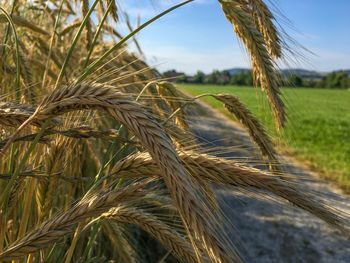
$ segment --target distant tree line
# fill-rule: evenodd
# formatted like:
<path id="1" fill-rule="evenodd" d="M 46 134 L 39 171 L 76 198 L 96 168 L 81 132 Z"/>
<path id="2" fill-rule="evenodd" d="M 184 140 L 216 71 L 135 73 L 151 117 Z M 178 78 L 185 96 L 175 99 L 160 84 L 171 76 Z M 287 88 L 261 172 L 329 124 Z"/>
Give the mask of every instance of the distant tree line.
<path id="1" fill-rule="evenodd" d="M 181 83 L 204 84 L 226 85 L 247 86 L 253 86 L 254 82 L 252 76 L 252 72 L 249 70 L 242 71 L 234 74 L 230 74 L 230 72 L 226 70 L 222 71 L 214 70 L 211 74 L 206 74 L 201 71 L 197 71 L 193 76 L 189 76 L 184 73 L 180 73 L 173 70 L 171 70 L 164 73 L 163 74 L 164 77 L 172 79 L 177 82 Z M 318 78 L 302 77 L 295 74 L 286 74 L 280 78 L 282 78 L 282 82 L 284 86 L 295 87 L 323 88 L 336 89 L 350 89 L 350 77 L 348 73 L 344 71 L 335 71 Z"/>
<path id="2" fill-rule="evenodd" d="M 294 74 L 289 75 L 285 80 L 285 81 L 284 85 L 288 86 L 299 87 L 322 88 L 335 89 L 349 89 L 350 87 L 350 78 L 347 72 L 343 71 L 336 71 L 338 72 L 333 72 L 329 73 L 321 78 L 322 79 L 315 79 L 303 78 Z"/>
<path id="3" fill-rule="evenodd" d="M 168 79 L 172 79 L 177 82 L 180 83 L 206 84 L 226 85 L 253 86 L 253 80 L 252 75 L 250 70 L 246 72 L 242 72 L 237 74 L 231 75 L 229 71 L 222 71 L 214 70 L 211 74 L 206 74 L 201 71 L 197 71 L 193 76 L 189 76 L 184 73 L 179 73 L 174 70 L 170 70 L 163 73 L 163 77 Z"/>

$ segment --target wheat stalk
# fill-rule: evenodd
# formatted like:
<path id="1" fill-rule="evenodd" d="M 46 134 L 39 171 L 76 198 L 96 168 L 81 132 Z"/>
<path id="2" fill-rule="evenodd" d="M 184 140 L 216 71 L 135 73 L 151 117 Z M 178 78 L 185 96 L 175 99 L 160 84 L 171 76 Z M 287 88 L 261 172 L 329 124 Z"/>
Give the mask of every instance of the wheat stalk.
<path id="1" fill-rule="evenodd" d="M 86 41 L 87 49 L 89 49 L 91 44 L 92 38 L 92 23 L 90 17 L 88 17 L 88 19 L 86 23 Z M 89 0 L 82 0 L 82 13 L 85 18 L 88 13 L 89 11 Z"/>

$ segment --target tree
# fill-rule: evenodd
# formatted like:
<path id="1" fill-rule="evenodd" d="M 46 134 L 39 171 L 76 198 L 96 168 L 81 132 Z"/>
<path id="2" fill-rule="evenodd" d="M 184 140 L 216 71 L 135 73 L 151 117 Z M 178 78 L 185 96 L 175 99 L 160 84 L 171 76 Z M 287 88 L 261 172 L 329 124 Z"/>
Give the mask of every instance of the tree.
<path id="1" fill-rule="evenodd" d="M 242 72 L 231 77 L 230 82 L 230 84 L 234 85 L 243 86 L 252 86 L 253 84 L 253 78 L 251 72 L 251 71 L 247 72 Z"/>
<path id="2" fill-rule="evenodd" d="M 208 75 L 206 82 L 210 84 L 218 84 L 218 83 L 220 76 L 220 72 L 218 70 L 214 70 L 211 74 Z"/>
<path id="3" fill-rule="evenodd" d="M 193 77 L 193 83 L 197 83 L 200 84 L 204 83 L 205 79 L 205 74 L 201 71 L 197 71 L 197 72 Z"/>
<path id="4" fill-rule="evenodd" d="M 285 84 L 288 86 L 298 87 L 302 87 L 303 86 L 303 82 L 302 78 L 295 74 L 292 74 L 288 75 L 288 76 Z"/>
<path id="5" fill-rule="evenodd" d="M 325 88 L 332 88 L 330 89 L 337 88 L 343 88 L 341 89 L 350 88 L 349 77 L 347 73 L 343 71 L 336 71 L 338 72 L 333 72 L 329 74 L 323 78 L 320 84 Z"/>

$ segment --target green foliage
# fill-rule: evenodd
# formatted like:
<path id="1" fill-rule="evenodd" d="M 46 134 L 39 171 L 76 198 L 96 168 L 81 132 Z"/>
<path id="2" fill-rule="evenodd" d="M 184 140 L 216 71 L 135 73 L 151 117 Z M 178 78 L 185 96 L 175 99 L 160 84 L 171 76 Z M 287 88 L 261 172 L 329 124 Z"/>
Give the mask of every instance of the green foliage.
<path id="1" fill-rule="evenodd" d="M 202 84 L 205 82 L 205 77 L 206 77 L 204 73 L 201 71 L 197 71 L 197 72 L 193 77 L 193 83 Z"/>
<path id="2" fill-rule="evenodd" d="M 231 77 L 230 82 L 231 85 L 244 86 L 253 86 L 253 79 L 251 71 L 247 72 L 242 72 Z"/>
<path id="3" fill-rule="evenodd" d="M 287 78 L 285 82 L 287 86 L 298 87 L 302 87 L 303 85 L 303 79 L 297 75 L 295 74 L 290 74 Z"/>
<path id="4" fill-rule="evenodd" d="M 221 76 L 221 75 L 220 71 L 216 70 L 215 70 L 210 74 L 209 74 L 207 78 L 206 83 L 211 84 L 218 84 L 220 80 Z"/>
<path id="5" fill-rule="evenodd" d="M 338 71 L 340 72 L 333 72 L 329 74 L 325 77 L 322 80 L 320 84 L 327 88 L 338 88 L 343 89 L 350 88 L 350 79 L 347 73 L 343 71 Z"/>
<path id="6" fill-rule="evenodd" d="M 194 75 L 191 82 L 194 83 L 199 84 L 208 83 L 206 84 L 228 85 L 228 84 L 242 86 L 249 86 L 253 85 L 253 79 L 251 71 L 247 72 L 243 72 L 233 75 L 231 75 L 229 71 L 226 70 L 222 71 L 214 70 L 211 74 L 207 75 L 206 76 L 203 72 L 199 71 Z"/>
<path id="7" fill-rule="evenodd" d="M 286 86 L 295 87 L 305 87 L 316 88 L 339 89 L 346 89 L 350 88 L 350 78 L 347 72 L 343 71 L 336 71 L 330 73 L 326 75 L 321 79 L 313 79 L 303 78 L 294 74 L 288 75 L 285 80 L 284 82 Z"/>
<path id="8" fill-rule="evenodd" d="M 247 71 L 242 71 L 236 74 L 231 75 L 229 71 L 221 71 L 215 70 L 211 73 L 207 75 L 201 71 L 197 71 L 197 73 L 191 77 L 187 76 L 183 73 L 176 72 L 175 70 L 171 70 L 163 73 L 164 78 L 167 78 L 171 77 L 176 78 L 176 82 L 181 83 L 208 84 L 224 85 L 247 86 L 254 86 L 253 76 L 251 70 Z M 283 82 L 284 86 L 301 88 L 300 87 L 316 88 L 325 89 L 323 88 L 334 89 L 350 89 L 350 78 L 347 72 L 343 71 L 336 71 L 330 73 L 326 75 L 322 78 L 316 78 L 303 77 L 293 73 L 282 77 Z"/>

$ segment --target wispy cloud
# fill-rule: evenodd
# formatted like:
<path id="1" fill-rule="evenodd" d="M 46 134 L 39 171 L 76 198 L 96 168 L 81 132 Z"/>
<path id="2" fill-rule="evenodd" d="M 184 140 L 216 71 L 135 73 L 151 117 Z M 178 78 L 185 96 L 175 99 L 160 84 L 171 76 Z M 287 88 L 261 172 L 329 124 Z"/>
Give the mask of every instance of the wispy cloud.
<path id="1" fill-rule="evenodd" d="M 332 50 L 321 48 L 310 48 L 315 54 L 316 55 L 309 58 L 310 63 L 314 68 L 314 69 L 322 71 L 327 71 L 339 69 L 349 69 L 350 67 L 350 53 L 346 52 L 336 51 L 338 50 Z"/>
<path id="2" fill-rule="evenodd" d="M 141 45 L 151 64 L 160 64 L 160 70 L 175 69 L 188 73 L 192 73 L 199 69 L 208 72 L 214 69 L 220 69 L 249 66 L 249 60 L 242 49 L 235 44 L 231 25 L 227 22 L 217 1 L 211 0 L 196 0 L 191 5 L 176 12 L 159 21 L 139 34 Z M 324 0 L 323 5 L 317 0 L 307 1 L 306 7 L 295 8 L 295 4 L 287 0 L 280 0 L 280 5 L 285 8 L 286 15 L 293 21 L 297 21 L 300 26 L 300 31 L 286 27 L 287 32 L 302 45 L 316 54 L 316 56 L 306 53 L 304 58 L 297 64 L 290 64 L 291 67 L 298 67 L 311 68 L 317 70 L 326 71 L 343 68 L 350 68 L 349 37 L 346 33 L 346 23 L 342 21 L 347 18 L 347 14 L 343 14 L 343 7 L 330 12 L 330 19 L 326 20 L 320 15 L 328 11 L 329 6 Z M 143 22 L 170 6 L 183 0 L 151 0 L 147 1 L 133 0 L 122 0 L 118 2 L 129 12 L 132 23 L 139 14 Z M 333 30 L 321 30 L 324 26 L 328 26 L 331 22 Z M 347 6 L 349 2 L 342 0 Z M 126 30 L 119 25 L 119 29 Z M 288 62 L 293 63 L 293 59 Z"/>
<path id="3" fill-rule="evenodd" d="M 144 19 L 148 19 L 154 16 L 164 10 L 182 2 L 183 1 L 177 0 L 167 0 L 155 1 L 149 0 L 151 1 L 129 0 L 124 0 L 119 3 L 119 4 L 123 11 L 127 11 L 128 15 L 132 17 L 135 17 L 140 16 Z M 197 0 L 189 4 L 194 6 L 199 5 L 201 6 L 211 4 L 214 2 L 211 0 Z"/>
<path id="4" fill-rule="evenodd" d="M 233 67 L 249 67 L 248 59 L 243 52 L 234 48 L 227 48 L 214 51 L 197 51 L 189 48 L 176 46 L 157 47 L 151 46 L 144 46 L 143 48 L 150 64 L 155 65 L 158 69 L 162 71 L 170 69 L 174 69 L 191 74 L 195 73 L 197 70 L 201 70 L 207 73 L 211 72 L 213 69 L 217 69 L 221 70 Z"/>

